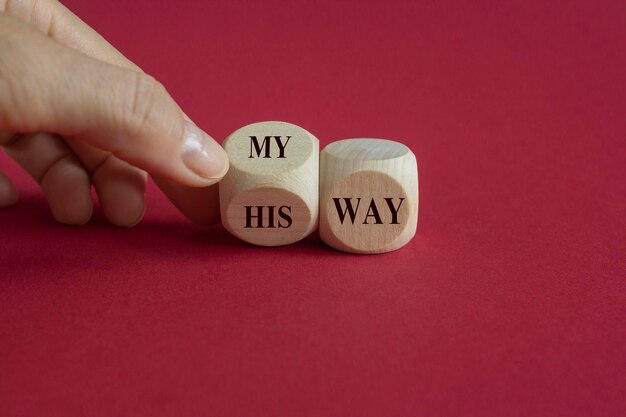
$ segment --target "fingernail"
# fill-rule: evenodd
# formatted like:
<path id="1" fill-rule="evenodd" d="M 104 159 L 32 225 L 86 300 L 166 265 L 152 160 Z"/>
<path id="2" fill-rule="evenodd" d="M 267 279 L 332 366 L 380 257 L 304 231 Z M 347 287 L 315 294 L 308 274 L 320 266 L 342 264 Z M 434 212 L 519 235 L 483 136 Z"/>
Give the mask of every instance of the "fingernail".
<path id="1" fill-rule="evenodd" d="M 228 167 L 228 160 L 225 152 L 219 144 L 190 121 L 185 121 L 185 129 L 182 147 L 182 158 L 185 165 L 197 175 L 207 179 L 221 179 L 225 174 Z"/>

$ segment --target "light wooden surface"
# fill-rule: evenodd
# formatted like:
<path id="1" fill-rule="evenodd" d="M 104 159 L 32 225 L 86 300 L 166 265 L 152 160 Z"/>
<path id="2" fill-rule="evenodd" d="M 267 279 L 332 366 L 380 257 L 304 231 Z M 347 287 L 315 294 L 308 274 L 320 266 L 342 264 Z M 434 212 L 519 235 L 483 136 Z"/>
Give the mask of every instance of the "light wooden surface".
<path id="1" fill-rule="evenodd" d="M 355 253 L 382 253 L 398 249 L 410 241 L 415 234 L 418 216 L 418 188 L 417 165 L 415 156 L 405 145 L 393 141 L 378 139 L 347 139 L 329 144 L 320 154 L 320 235 L 323 241 L 332 247 L 343 251 Z"/>
<path id="2" fill-rule="evenodd" d="M 278 246 L 297 242 L 315 230 L 318 224 L 319 172 L 319 141 L 310 133 L 295 125 L 283 122 L 271 121 L 252 124 L 244 127 L 231 134 L 223 143 L 230 160 L 230 169 L 220 184 L 220 202 L 222 222 L 226 229 L 239 238 L 250 243 L 263 246 Z"/>

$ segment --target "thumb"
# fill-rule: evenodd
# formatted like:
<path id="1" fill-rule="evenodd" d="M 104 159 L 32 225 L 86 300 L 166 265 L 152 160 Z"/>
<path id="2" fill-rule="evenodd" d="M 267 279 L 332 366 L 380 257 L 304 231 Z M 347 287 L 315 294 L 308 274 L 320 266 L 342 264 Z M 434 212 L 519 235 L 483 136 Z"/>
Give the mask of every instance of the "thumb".
<path id="1" fill-rule="evenodd" d="M 228 160 L 221 146 L 191 122 L 186 120 L 181 110 L 159 82 L 144 73 L 111 65 L 79 53 L 48 38 L 29 26 L 7 16 L 0 15 L 0 144 L 7 135 L 2 135 L 1 131 L 24 133 L 43 131 L 74 137 L 113 154 L 131 164 L 154 174 L 190 186 L 207 186 L 220 180 L 228 169 Z"/>

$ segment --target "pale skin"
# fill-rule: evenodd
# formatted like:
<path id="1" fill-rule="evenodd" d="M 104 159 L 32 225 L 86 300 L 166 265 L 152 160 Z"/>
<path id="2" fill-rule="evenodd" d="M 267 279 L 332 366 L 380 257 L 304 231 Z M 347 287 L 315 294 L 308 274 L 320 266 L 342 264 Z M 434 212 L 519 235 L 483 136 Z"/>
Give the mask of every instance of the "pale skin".
<path id="1" fill-rule="evenodd" d="M 94 209 L 89 187 L 94 187 L 106 218 L 113 225 L 128 227 L 135 225 L 142 219 L 145 209 L 145 190 L 148 173 L 161 189 L 186 216 L 197 223 L 214 223 L 219 217 L 219 201 L 216 184 L 228 171 L 228 159 L 219 144 L 192 123 L 159 82 L 145 73 L 56 0 L 0 0 L 0 147 L 40 184 L 55 219 L 63 224 L 80 225 L 88 223 Z M 9 178 L 0 171 L 0 208 L 11 206 L 18 200 L 18 192 Z"/>

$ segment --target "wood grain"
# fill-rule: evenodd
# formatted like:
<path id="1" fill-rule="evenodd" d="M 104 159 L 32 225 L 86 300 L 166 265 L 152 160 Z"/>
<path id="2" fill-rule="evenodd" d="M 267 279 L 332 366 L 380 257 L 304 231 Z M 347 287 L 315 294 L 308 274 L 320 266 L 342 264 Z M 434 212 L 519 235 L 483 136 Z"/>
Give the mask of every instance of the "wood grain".
<path id="1" fill-rule="evenodd" d="M 318 224 L 319 172 L 319 141 L 310 133 L 295 125 L 283 122 L 271 121 L 252 124 L 239 129 L 228 137 L 223 145 L 230 159 L 230 170 L 220 183 L 220 202 L 222 221 L 226 229 L 239 238 L 250 243 L 263 246 L 278 246 L 297 242 L 315 230 Z"/>
<path id="2" fill-rule="evenodd" d="M 415 234 L 418 216 L 418 182 L 416 158 L 409 148 L 398 142 L 380 139 L 347 139 L 329 144 L 322 152 L 320 158 L 320 233 L 322 240 L 332 247 L 343 251 L 355 253 L 381 253 L 395 250 L 403 246 L 411 240 Z"/>

